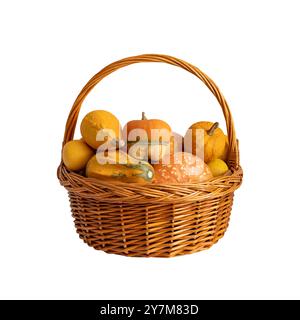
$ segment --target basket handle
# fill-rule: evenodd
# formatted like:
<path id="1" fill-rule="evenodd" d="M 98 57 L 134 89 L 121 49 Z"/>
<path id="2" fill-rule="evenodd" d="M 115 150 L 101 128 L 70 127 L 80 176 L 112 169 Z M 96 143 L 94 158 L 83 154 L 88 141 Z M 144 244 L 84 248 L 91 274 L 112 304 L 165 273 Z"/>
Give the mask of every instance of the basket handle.
<path id="1" fill-rule="evenodd" d="M 226 122 L 229 145 L 228 161 L 230 165 L 236 168 L 239 166 L 239 160 L 238 143 L 236 138 L 233 120 L 229 107 L 224 97 L 214 82 L 204 73 L 196 67 L 180 59 L 171 56 L 158 54 L 144 54 L 142 55 L 125 58 L 110 64 L 93 76 L 83 88 L 77 97 L 69 114 L 66 124 L 63 145 L 73 139 L 75 129 L 80 109 L 84 100 L 91 90 L 104 78 L 116 70 L 135 63 L 146 62 L 164 62 L 184 69 L 193 74 L 201 80 L 215 96 L 219 103 L 222 109 Z"/>

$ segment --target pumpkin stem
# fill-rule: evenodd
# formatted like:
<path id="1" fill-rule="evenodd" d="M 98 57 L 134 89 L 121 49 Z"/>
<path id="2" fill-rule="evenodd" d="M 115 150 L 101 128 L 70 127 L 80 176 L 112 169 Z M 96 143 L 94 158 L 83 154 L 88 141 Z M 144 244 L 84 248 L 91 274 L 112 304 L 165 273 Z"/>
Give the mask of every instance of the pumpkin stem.
<path id="1" fill-rule="evenodd" d="M 208 135 L 211 136 L 213 135 L 215 130 L 219 127 L 219 123 L 217 122 L 215 122 L 212 126 L 207 132 Z"/>
<path id="2" fill-rule="evenodd" d="M 148 120 L 145 114 L 145 112 L 142 112 L 142 120 Z"/>

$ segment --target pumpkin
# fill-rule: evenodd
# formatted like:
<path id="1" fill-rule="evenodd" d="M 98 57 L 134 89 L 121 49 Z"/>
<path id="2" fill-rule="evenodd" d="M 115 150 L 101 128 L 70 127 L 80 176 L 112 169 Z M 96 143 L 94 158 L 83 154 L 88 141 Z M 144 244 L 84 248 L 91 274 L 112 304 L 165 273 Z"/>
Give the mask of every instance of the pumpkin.
<path id="1" fill-rule="evenodd" d="M 198 156 L 203 154 L 205 163 L 207 163 L 214 159 L 226 160 L 228 151 L 228 138 L 219 127 L 219 123 L 217 122 L 214 123 L 201 121 L 193 124 L 186 133 L 185 138 L 185 150 L 196 155 L 196 153 L 199 152 Z M 203 130 L 203 139 L 199 139 L 197 136 L 197 130 Z M 192 141 L 188 141 L 191 137 Z"/>
<path id="2" fill-rule="evenodd" d="M 154 165 L 155 174 L 154 183 L 165 184 L 188 183 L 197 183 L 206 181 L 211 178 L 212 178 L 212 174 L 208 166 L 204 162 L 203 160 L 197 157 L 190 153 L 184 152 L 177 152 L 170 160 L 170 164 L 158 164 Z M 169 159 L 162 159 L 167 161 Z"/>
<path id="3" fill-rule="evenodd" d="M 151 163 L 155 163 L 159 161 L 169 150 L 170 138 L 172 131 L 170 127 L 167 123 L 162 120 L 156 119 L 147 119 L 143 111 L 141 120 L 133 120 L 127 123 L 124 128 L 123 134 L 127 141 L 127 152 L 132 156 L 139 159 L 144 160 L 150 160 Z"/>
<path id="4" fill-rule="evenodd" d="M 140 130 L 144 130 L 146 134 L 147 135 L 141 135 L 141 140 L 155 141 L 157 142 L 162 141 L 169 142 L 170 136 L 170 135 L 172 131 L 170 127 L 165 121 L 157 119 L 150 119 L 148 120 L 145 114 L 145 112 L 142 112 L 142 119 L 140 120 L 135 120 L 129 121 L 126 125 L 123 131 L 127 131 L 127 136 L 131 131 L 135 129 Z M 155 136 L 152 130 L 164 130 L 168 134 L 159 136 L 159 135 Z"/>
<path id="5" fill-rule="evenodd" d="M 85 142 L 90 146 L 95 149 L 104 144 L 105 143 L 113 142 L 117 142 L 121 141 L 121 128 L 119 120 L 111 113 L 107 111 L 103 110 L 94 110 L 86 115 L 82 120 L 80 128 L 82 136 Z M 117 143 L 112 143 L 113 146 Z"/>
<path id="6" fill-rule="evenodd" d="M 66 143 L 63 148 L 62 156 L 63 162 L 68 170 L 73 171 L 78 171 L 84 168 L 89 160 L 92 156 L 94 154 L 94 150 L 89 147 L 84 141 L 80 140 L 74 140 Z"/>
<path id="7" fill-rule="evenodd" d="M 86 167 L 86 176 L 90 178 L 95 178 L 107 181 L 117 181 L 128 182 L 143 183 L 147 183 L 152 181 L 154 176 L 154 170 L 152 166 L 147 162 L 138 160 L 133 158 L 129 155 L 121 150 L 115 151 L 110 151 L 103 153 L 98 153 L 90 159 Z"/>

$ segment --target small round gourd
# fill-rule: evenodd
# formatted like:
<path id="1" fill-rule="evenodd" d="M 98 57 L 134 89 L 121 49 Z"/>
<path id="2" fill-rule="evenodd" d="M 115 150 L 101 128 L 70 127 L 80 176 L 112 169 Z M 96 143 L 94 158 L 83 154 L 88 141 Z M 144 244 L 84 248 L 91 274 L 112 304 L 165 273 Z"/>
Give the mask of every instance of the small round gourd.
<path id="1" fill-rule="evenodd" d="M 94 154 L 94 150 L 89 147 L 84 141 L 80 140 L 72 140 L 65 144 L 63 148 L 63 155 L 62 153 L 63 162 L 67 168 L 71 171 L 77 171 L 85 168 L 86 165 L 89 160 L 93 155 Z"/>

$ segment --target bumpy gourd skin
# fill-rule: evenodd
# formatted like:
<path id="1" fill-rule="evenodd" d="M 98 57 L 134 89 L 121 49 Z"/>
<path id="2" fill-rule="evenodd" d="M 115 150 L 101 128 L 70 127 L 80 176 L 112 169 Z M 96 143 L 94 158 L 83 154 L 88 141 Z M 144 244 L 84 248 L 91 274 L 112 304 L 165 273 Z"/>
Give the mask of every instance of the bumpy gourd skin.
<path id="1" fill-rule="evenodd" d="M 186 150 L 196 155 L 197 149 L 203 151 L 204 155 L 205 164 L 214 159 L 218 159 L 227 160 L 228 146 L 228 138 L 219 127 L 215 129 L 209 135 L 209 131 L 215 123 L 202 121 L 193 124 L 189 129 L 192 129 L 192 139 L 191 150 Z M 204 145 L 197 146 L 197 139 L 196 140 L 197 129 L 204 129 L 204 141 L 200 139 L 199 143 Z"/>
<path id="2" fill-rule="evenodd" d="M 170 164 L 162 164 L 154 165 L 155 173 L 154 183 L 164 184 L 191 183 L 198 183 L 206 181 L 212 178 L 212 174 L 207 164 L 201 159 L 190 153 L 182 152 L 176 152 L 170 160 Z"/>
<path id="3" fill-rule="evenodd" d="M 148 163 L 144 161 L 138 161 L 126 154 L 121 151 L 111 152 L 111 159 L 115 159 L 117 163 L 99 163 L 101 157 L 97 159 L 97 155 L 91 158 L 87 165 L 86 170 L 86 176 L 92 178 L 96 178 L 100 180 L 111 181 L 118 181 L 136 183 L 147 183 L 152 181 L 154 177 L 154 170 L 152 166 Z M 126 163 L 120 163 L 120 157 L 122 156 L 126 158 Z"/>
<path id="4" fill-rule="evenodd" d="M 107 111 L 103 110 L 94 110 L 86 115 L 82 121 L 80 128 L 82 136 L 86 143 L 93 148 L 96 149 L 105 142 L 105 140 L 101 141 L 97 141 L 97 135 L 100 130 L 105 130 L 108 134 L 108 139 L 114 139 L 119 140 L 120 136 L 121 128 L 119 120 L 111 113 Z"/>
<path id="5" fill-rule="evenodd" d="M 71 171 L 77 171 L 83 169 L 86 165 L 89 160 L 93 155 L 94 154 L 94 150 L 89 147 L 84 141 L 80 140 L 72 140 L 74 141 L 70 141 L 64 146 L 63 151 L 63 161 L 66 167 Z"/>

